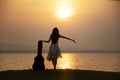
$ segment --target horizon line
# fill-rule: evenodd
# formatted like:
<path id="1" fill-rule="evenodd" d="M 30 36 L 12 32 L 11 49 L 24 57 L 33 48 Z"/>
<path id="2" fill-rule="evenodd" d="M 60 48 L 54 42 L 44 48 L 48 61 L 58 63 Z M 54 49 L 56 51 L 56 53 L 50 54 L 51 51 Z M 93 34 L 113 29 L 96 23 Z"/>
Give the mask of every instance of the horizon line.
<path id="1" fill-rule="evenodd" d="M 100 50 L 88 50 L 74 51 L 69 51 L 63 50 L 62 53 L 83 53 L 81 52 L 88 53 L 96 53 L 94 52 L 100 53 L 104 52 L 105 53 L 114 53 L 112 52 L 116 53 L 120 53 L 120 51 L 114 51 Z M 31 51 L 33 50 L 20 50 L 22 51 L 16 50 L 17 51 L 13 50 L 14 51 L 10 50 L 6 50 L 8 51 L 0 51 L 0 53 L 37 53 L 37 51 L 33 51 L 35 50 Z M 42 51 L 42 53 L 47 53 L 49 51 Z"/>

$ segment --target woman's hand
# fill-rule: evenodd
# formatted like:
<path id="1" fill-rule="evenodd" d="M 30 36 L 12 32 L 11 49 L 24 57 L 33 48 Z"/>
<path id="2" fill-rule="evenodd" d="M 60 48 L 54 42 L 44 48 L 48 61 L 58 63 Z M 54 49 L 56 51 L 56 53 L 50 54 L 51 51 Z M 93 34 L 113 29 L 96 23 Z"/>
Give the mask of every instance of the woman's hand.
<path id="1" fill-rule="evenodd" d="M 41 40 L 40 41 L 48 43 L 50 41 Z"/>

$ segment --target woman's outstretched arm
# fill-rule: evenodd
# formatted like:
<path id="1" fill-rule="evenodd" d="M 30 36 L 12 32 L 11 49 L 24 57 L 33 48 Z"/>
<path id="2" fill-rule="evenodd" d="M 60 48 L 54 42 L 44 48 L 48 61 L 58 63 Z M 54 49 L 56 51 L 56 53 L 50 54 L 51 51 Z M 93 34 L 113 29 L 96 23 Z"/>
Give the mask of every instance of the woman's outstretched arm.
<path id="1" fill-rule="evenodd" d="M 51 36 L 50 36 L 48 40 L 40 40 L 40 41 L 48 43 L 50 42 Z"/>
<path id="2" fill-rule="evenodd" d="M 70 38 L 60 35 L 60 37 L 65 39 L 73 41 L 75 44 L 76 42 L 76 41 Z"/>

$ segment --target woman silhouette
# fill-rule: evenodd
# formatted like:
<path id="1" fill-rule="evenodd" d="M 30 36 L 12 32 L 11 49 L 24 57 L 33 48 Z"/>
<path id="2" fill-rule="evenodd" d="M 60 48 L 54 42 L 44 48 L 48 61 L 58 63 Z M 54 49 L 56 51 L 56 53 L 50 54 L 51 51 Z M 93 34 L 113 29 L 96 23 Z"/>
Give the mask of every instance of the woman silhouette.
<path id="1" fill-rule="evenodd" d="M 64 36 L 60 35 L 59 32 L 58 28 L 55 27 L 52 32 L 52 33 L 49 38 L 48 41 L 41 40 L 44 42 L 48 42 L 47 43 L 51 41 L 51 46 L 50 44 L 49 51 L 47 56 L 47 60 L 50 61 L 52 60 L 52 63 L 54 67 L 54 70 L 56 70 L 57 61 L 58 57 L 62 57 L 61 54 L 60 47 L 59 49 L 58 42 L 59 38 L 63 38 L 73 41 L 75 44 L 76 42 L 74 40 Z"/>

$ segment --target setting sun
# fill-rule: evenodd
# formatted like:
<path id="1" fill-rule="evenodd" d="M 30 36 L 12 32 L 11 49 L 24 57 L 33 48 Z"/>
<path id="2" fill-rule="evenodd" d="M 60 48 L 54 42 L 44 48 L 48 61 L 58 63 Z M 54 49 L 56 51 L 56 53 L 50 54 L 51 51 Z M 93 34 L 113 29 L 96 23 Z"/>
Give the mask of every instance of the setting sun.
<path id="1" fill-rule="evenodd" d="M 72 16 L 73 12 L 71 8 L 67 6 L 61 6 L 63 7 L 59 7 L 57 10 L 57 16 L 60 18 L 66 19 L 67 18 L 71 16 Z"/>

